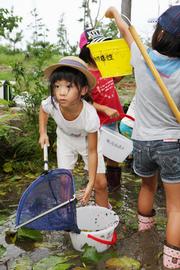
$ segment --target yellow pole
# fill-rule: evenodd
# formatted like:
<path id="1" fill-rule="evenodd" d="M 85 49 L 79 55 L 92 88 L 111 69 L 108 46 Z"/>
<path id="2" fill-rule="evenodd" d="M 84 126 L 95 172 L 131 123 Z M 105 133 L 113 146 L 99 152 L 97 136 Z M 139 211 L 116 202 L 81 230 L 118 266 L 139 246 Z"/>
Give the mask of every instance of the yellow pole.
<path id="1" fill-rule="evenodd" d="M 134 27 L 131 25 L 130 27 L 129 25 L 129 30 L 132 36 L 141 52 L 152 73 L 163 94 L 169 106 L 172 111 L 178 122 L 179 124 L 180 122 L 180 112 L 177 107 L 169 92 L 155 67 L 146 50 L 137 33 Z"/>

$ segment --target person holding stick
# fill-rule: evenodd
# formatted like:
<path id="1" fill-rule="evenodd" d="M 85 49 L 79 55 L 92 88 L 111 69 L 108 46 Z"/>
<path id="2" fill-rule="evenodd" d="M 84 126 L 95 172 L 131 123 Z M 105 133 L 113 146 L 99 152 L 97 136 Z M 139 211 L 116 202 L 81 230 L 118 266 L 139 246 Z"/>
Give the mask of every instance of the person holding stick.
<path id="1" fill-rule="evenodd" d="M 167 215 L 166 238 L 164 245 L 163 262 L 164 266 L 169 269 L 180 269 L 180 125 L 172 112 L 148 66 L 145 62 L 138 47 L 134 41 L 128 26 L 122 18 L 116 8 L 111 7 L 106 11 L 105 16 L 109 18 L 114 18 L 118 28 L 131 49 L 132 56 L 131 61 L 134 68 L 136 84 L 137 85 L 136 94 L 136 120 L 133 129 L 132 135 L 134 151 L 134 162 L 133 166 L 135 173 L 142 177 L 142 182 L 138 200 L 138 217 L 139 231 L 144 231 L 152 228 L 155 222 L 154 219 L 155 211 L 153 208 L 154 197 L 157 187 L 157 173 L 158 169 L 165 189 Z M 148 55 L 153 62 L 161 78 L 167 87 L 177 107 L 180 109 L 180 96 L 179 92 L 180 86 L 180 4 L 169 8 L 159 17 L 157 23 L 152 39 L 152 49 L 148 49 Z"/>

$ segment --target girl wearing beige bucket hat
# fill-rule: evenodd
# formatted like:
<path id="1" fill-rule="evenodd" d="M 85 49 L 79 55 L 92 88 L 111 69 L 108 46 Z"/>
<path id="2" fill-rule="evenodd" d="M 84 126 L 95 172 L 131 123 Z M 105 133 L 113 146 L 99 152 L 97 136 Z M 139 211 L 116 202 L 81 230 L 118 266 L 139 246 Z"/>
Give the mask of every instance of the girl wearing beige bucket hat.
<path id="1" fill-rule="evenodd" d="M 86 204 L 90 197 L 93 187 L 95 190 L 95 199 L 97 204 L 104 207 L 108 207 L 108 202 L 107 183 L 105 175 L 105 165 L 99 142 L 98 132 L 100 125 L 98 116 L 93 106 L 85 100 L 89 92 L 96 84 L 96 78 L 88 71 L 86 63 L 77 57 L 69 56 L 60 59 L 59 63 L 52 65 L 45 69 L 44 73 L 46 78 L 48 78 L 51 95 L 47 99 L 43 100 L 40 108 L 39 119 L 39 129 L 40 135 L 39 142 L 42 148 L 46 145 L 49 145 L 49 139 L 47 133 L 47 126 L 49 114 L 54 119 L 57 125 L 57 156 L 58 168 L 62 168 L 72 170 L 74 167 L 79 155 L 81 155 L 85 165 L 84 169 L 88 170 L 89 177 L 89 181 L 84 192 L 80 198 L 82 203 Z"/>

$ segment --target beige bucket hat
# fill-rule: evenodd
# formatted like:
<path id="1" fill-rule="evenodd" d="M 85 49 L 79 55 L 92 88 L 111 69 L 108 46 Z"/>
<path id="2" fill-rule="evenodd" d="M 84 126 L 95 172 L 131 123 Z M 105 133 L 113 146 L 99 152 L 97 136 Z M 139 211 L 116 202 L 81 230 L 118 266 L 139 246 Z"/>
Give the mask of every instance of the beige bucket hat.
<path id="1" fill-rule="evenodd" d="M 92 75 L 88 69 L 87 65 L 83 60 L 78 57 L 74 56 L 68 56 L 60 59 L 59 63 L 55 64 L 54 64 L 50 66 L 44 70 L 44 74 L 46 78 L 49 78 L 51 75 L 57 68 L 67 66 L 76 69 L 80 71 L 86 76 L 90 89 L 92 89 L 95 87 L 96 83 L 96 78 Z"/>

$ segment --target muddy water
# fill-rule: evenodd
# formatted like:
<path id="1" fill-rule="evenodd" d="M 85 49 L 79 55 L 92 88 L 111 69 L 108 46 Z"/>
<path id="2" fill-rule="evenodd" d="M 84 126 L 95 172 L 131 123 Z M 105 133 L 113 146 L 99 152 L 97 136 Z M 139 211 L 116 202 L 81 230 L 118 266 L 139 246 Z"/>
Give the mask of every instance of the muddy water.
<path id="1" fill-rule="evenodd" d="M 23 181 L 17 177 L 14 181 L 6 179 L 2 176 L 0 182 L 0 266 L 0 270 L 31 270 L 50 269 L 54 270 L 59 269 L 94 269 L 101 270 L 106 269 L 106 263 L 108 258 L 120 258 L 123 256 L 137 260 L 141 265 L 138 269 L 131 266 L 124 268 L 120 268 L 115 264 L 107 269 L 123 269 L 162 270 L 162 250 L 165 231 L 165 203 L 163 190 L 159 189 L 156 196 L 155 207 L 157 214 L 156 219 L 157 227 L 153 230 L 142 233 L 137 233 L 136 207 L 137 209 L 137 197 L 140 185 L 140 178 L 134 175 L 127 166 L 123 164 L 122 183 L 121 190 L 109 195 L 113 210 L 120 216 L 120 222 L 117 229 L 118 239 L 117 244 L 106 251 L 98 258 L 90 255 L 91 260 L 85 261 L 83 258 L 83 253 L 78 252 L 73 249 L 68 233 L 60 232 L 43 233 L 43 240 L 40 242 L 36 242 L 26 239 L 22 241 L 17 241 L 14 236 L 14 229 L 15 211 L 22 192 L 32 180 L 25 176 Z M 44 258 L 46 259 L 58 255 L 68 259 L 68 264 L 64 264 L 59 268 L 49 268 L 42 266 L 38 269 L 38 262 Z M 82 171 L 81 163 L 74 172 L 77 192 L 85 183 L 85 176 Z M 91 202 L 93 204 L 93 197 Z"/>

